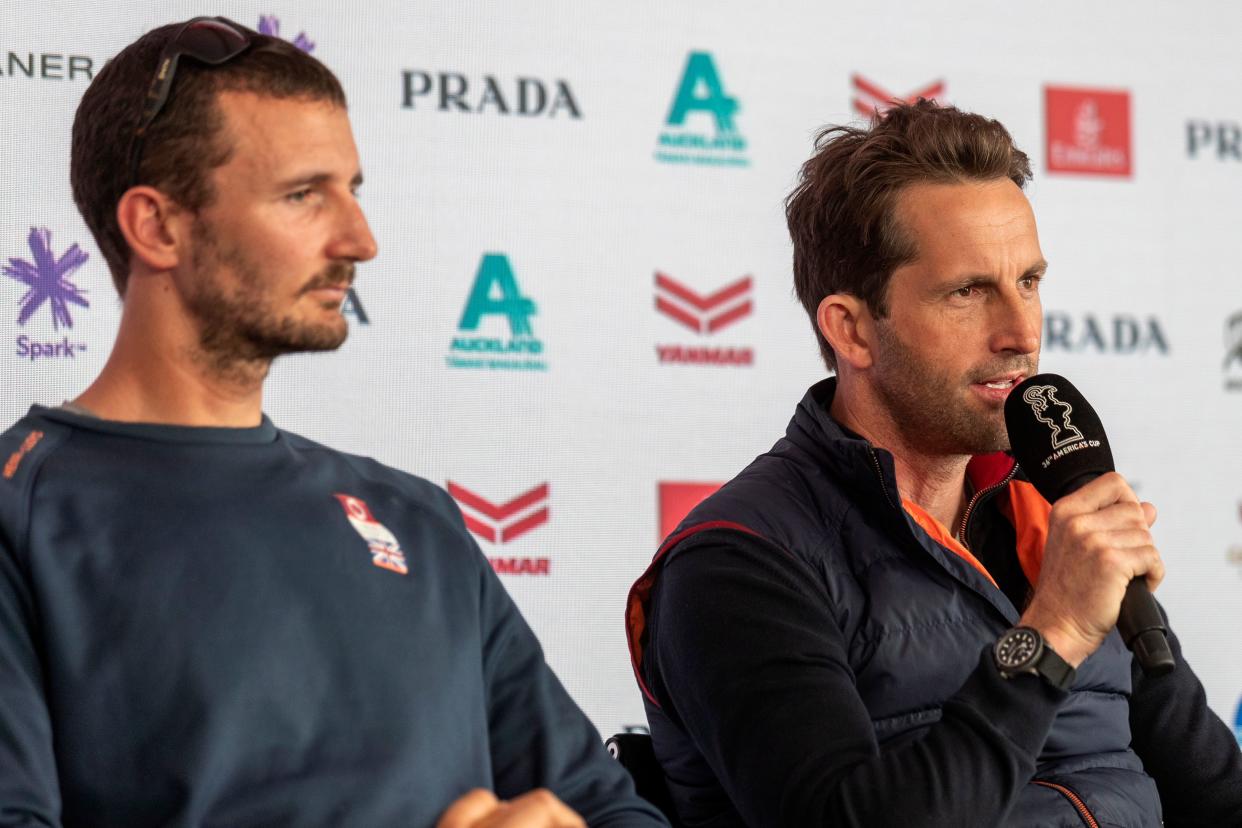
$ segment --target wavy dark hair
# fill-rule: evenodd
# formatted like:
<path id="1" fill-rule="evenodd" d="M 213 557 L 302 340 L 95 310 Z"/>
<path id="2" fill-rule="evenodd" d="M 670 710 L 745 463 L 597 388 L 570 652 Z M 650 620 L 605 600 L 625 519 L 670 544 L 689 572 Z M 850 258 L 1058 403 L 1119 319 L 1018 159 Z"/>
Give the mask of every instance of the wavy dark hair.
<path id="1" fill-rule="evenodd" d="M 786 201 L 786 216 L 793 247 L 793 268 L 796 293 L 812 322 L 823 358 L 830 371 L 836 371 L 836 356 L 815 322 L 821 299 L 836 292 L 860 297 L 878 319 L 887 316 L 887 285 L 894 270 L 918 256 L 914 241 L 899 224 L 895 215 L 897 196 L 911 184 L 983 181 L 1007 178 L 1022 188 L 1031 178 L 1030 162 L 1000 122 L 922 99 L 914 103 L 897 105 L 873 119 L 869 126 L 836 126 L 825 129 L 815 139 L 815 154 L 802 166 L 799 184 Z"/>

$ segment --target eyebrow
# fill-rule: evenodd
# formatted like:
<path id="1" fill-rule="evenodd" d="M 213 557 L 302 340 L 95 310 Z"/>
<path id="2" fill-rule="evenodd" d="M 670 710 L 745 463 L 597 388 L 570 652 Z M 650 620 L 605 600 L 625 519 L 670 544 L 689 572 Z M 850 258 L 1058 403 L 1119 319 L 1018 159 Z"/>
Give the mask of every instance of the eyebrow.
<path id="1" fill-rule="evenodd" d="M 1041 259 L 1040 261 L 1034 264 L 1025 271 L 1023 276 L 1042 276 L 1046 274 L 1049 266 L 1047 260 Z"/>
<path id="2" fill-rule="evenodd" d="M 336 176 L 326 172 L 319 172 L 298 176 L 278 182 L 277 189 L 287 189 L 302 186 L 318 186 L 330 181 Z M 357 189 L 363 184 L 363 175 L 359 170 L 349 181 L 351 189 Z"/>
<path id="3" fill-rule="evenodd" d="M 946 284 L 962 286 L 977 284 L 985 284 L 997 281 L 994 275 L 983 273 L 962 274 L 959 278 Z M 1027 268 L 1020 278 L 1037 277 L 1044 277 L 1048 268 L 1048 262 L 1042 259 Z"/>

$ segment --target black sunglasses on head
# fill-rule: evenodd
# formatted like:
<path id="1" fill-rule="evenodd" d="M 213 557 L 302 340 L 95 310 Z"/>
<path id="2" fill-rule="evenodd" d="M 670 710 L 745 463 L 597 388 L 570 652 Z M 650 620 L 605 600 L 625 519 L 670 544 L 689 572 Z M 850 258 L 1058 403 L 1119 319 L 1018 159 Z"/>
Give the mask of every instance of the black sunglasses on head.
<path id="1" fill-rule="evenodd" d="M 147 91 L 143 113 L 133 137 L 133 147 L 131 155 L 130 186 L 137 185 L 145 133 L 167 103 L 180 59 L 184 55 L 210 66 L 222 65 L 243 53 L 252 43 L 258 34 L 223 17 L 196 17 L 184 23 L 163 48 L 157 66 L 157 71 Z"/>

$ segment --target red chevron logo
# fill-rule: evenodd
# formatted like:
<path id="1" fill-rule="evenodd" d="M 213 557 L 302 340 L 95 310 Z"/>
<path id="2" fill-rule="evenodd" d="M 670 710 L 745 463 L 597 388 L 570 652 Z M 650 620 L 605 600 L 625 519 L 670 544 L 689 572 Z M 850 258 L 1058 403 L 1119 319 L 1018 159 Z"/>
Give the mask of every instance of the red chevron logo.
<path id="1" fill-rule="evenodd" d="M 752 277 L 746 276 L 707 296 L 702 296 L 663 273 L 655 271 L 655 306 L 657 310 L 700 334 L 711 334 L 749 315 L 753 309 L 753 304 L 749 296 L 752 286 Z"/>
<path id="2" fill-rule="evenodd" d="M 670 535 L 695 506 L 719 489 L 722 484 L 714 482 L 690 482 L 662 481 L 658 484 L 659 516 L 659 541 Z"/>
<path id="3" fill-rule="evenodd" d="M 856 93 L 853 103 L 855 110 L 864 117 L 870 118 L 875 115 L 884 113 L 896 103 L 914 103 L 920 98 L 931 100 L 944 96 L 947 87 L 943 80 L 936 81 L 903 97 L 890 92 L 855 73 L 852 77 L 852 83 Z"/>
<path id="4" fill-rule="evenodd" d="M 462 509 L 466 526 L 474 534 L 492 543 L 505 544 L 548 522 L 549 510 L 546 503 L 550 493 L 550 484 L 543 483 L 503 503 L 497 504 L 458 484 L 448 480 L 446 488 Z"/>

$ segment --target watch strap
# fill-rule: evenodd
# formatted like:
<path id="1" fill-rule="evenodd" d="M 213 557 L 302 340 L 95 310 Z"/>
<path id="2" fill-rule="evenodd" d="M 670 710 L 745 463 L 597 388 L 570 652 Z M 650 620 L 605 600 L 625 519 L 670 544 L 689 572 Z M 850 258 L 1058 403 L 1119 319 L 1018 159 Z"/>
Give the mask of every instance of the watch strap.
<path id="1" fill-rule="evenodd" d="M 1019 626 L 1006 631 L 993 646 L 993 657 L 999 672 L 1007 679 L 1020 674 L 1037 674 L 1058 690 L 1068 690 L 1075 678 L 1077 672 L 1048 645 L 1039 631 L 1031 627 Z"/>
<path id="2" fill-rule="evenodd" d="M 1077 671 L 1055 652 L 1045 641 L 1040 656 L 1035 665 L 1035 671 L 1056 688 L 1063 690 L 1068 690 L 1074 681 Z"/>

